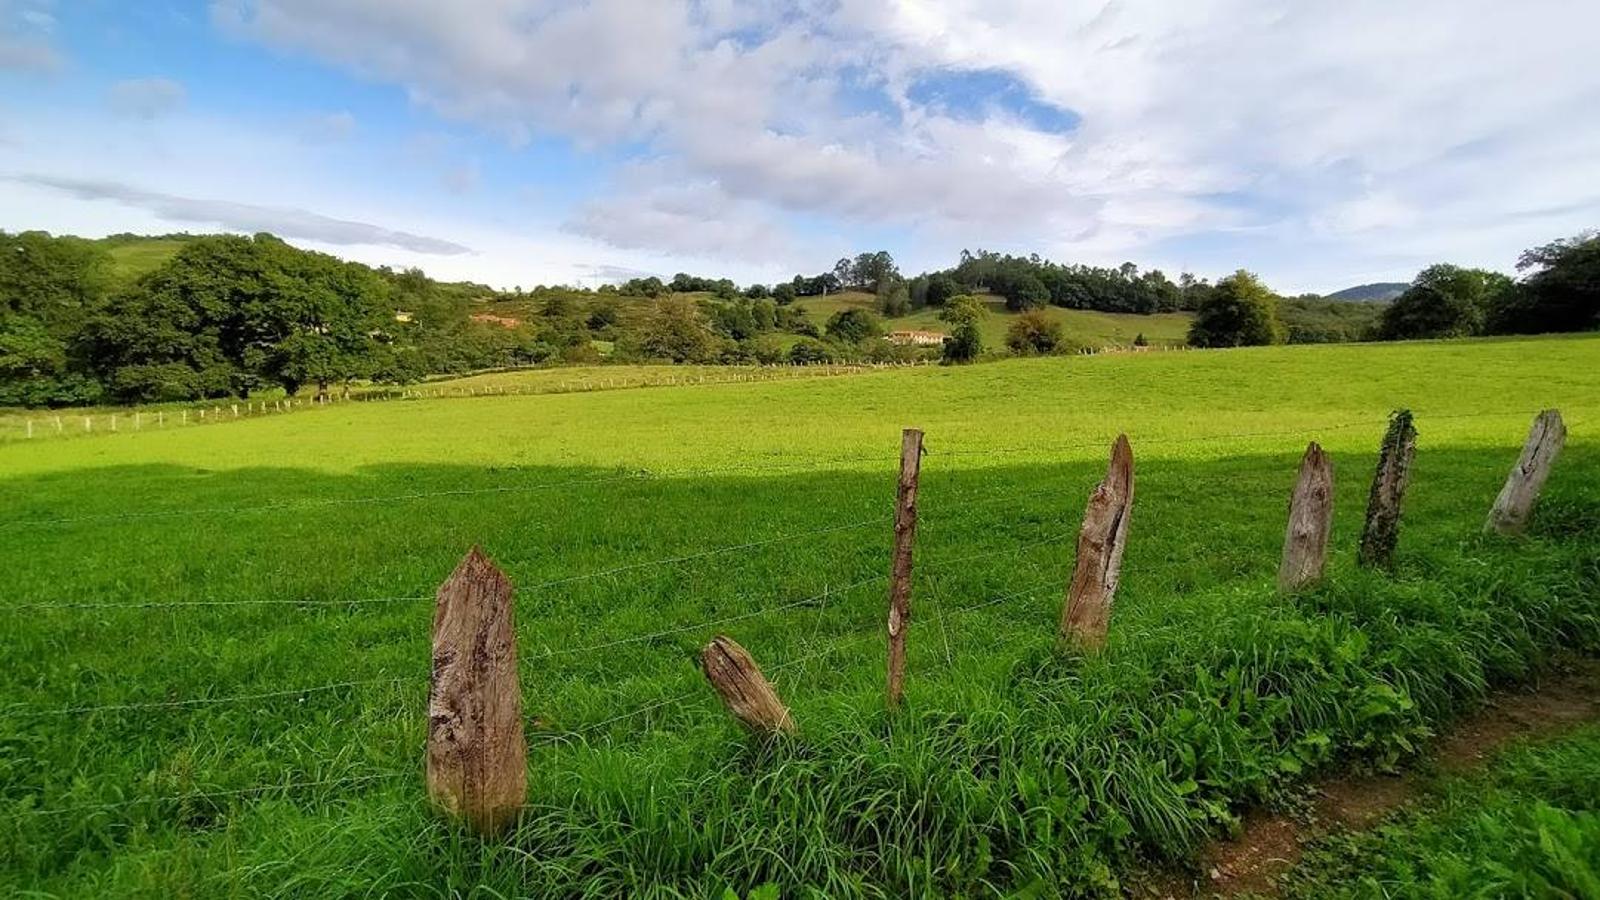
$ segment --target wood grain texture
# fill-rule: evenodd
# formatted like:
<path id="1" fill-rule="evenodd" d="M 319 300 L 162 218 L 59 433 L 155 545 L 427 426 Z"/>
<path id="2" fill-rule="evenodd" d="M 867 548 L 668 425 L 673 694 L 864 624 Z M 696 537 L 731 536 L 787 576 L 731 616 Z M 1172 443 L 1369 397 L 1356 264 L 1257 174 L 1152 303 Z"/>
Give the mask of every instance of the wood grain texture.
<path id="1" fill-rule="evenodd" d="M 1525 530 L 1554 462 L 1564 447 L 1566 429 L 1559 410 L 1549 409 L 1541 412 L 1535 419 L 1518 460 L 1512 469 L 1492 508 L 1484 530 L 1508 536 L 1521 534 Z"/>
<path id="2" fill-rule="evenodd" d="M 1280 590 L 1297 591 L 1320 582 L 1325 575 L 1334 509 L 1333 469 L 1331 460 L 1317 443 L 1311 442 L 1305 452 L 1291 497 L 1282 559 L 1278 576 Z"/>
<path id="3" fill-rule="evenodd" d="M 1087 650 L 1098 650 L 1105 642 L 1119 578 L 1134 498 L 1134 467 L 1132 451 L 1127 436 L 1123 433 L 1113 443 L 1107 475 L 1090 495 L 1078 540 L 1074 572 L 1068 590 L 1060 625 L 1060 637 L 1069 644 Z"/>
<path id="4" fill-rule="evenodd" d="M 794 735 L 796 727 L 788 711 L 749 653 L 730 637 L 718 635 L 702 650 L 701 659 L 704 673 L 730 713 L 751 732 L 764 735 Z"/>
<path id="5" fill-rule="evenodd" d="M 464 820 L 483 834 L 498 831 L 514 820 L 526 800 L 526 751 L 516 653 L 512 585 L 476 546 L 438 590 L 433 628 L 432 678 L 430 683 L 426 781 L 430 798 L 445 813 Z"/>

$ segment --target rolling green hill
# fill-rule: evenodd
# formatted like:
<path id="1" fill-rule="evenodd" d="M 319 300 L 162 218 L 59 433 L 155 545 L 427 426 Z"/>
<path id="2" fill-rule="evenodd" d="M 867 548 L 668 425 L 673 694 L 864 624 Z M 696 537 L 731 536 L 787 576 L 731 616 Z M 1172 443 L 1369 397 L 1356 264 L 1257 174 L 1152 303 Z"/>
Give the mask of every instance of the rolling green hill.
<path id="1" fill-rule="evenodd" d="M 1124 314 L 1051 307 L 1041 309 L 1043 314 L 1062 324 L 1064 337 L 1082 347 L 1130 346 L 1141 333 L 1152 346 L 1175 346 L 1184 343 L 1192 317 L 1191 313 Z M 869 293 L 848 291 L 828 297 L 805 298 L 796 302 L 821 329 L 833 313 L 848 308 L 876 309 L 876 298 Z M 981 296 L 990 313 L 980 325 L 986 350 L 1004 350 L 1007 327 L 1021 314 L 1006 310 L 1003 298 L 986 294 Z M 939 319 L 939 309 L 925 307 L 906 316 L 885 320 L 886 330 L 922 330 L 948 333 L 950 325 Z"/>
<path id="2" fill-rule="evenodd" d="M 146 236 L 115 235 L 94 241 L 103 247 L 111 260 L 113 277 L 120 282 L 130 282 L 156 269 L 173 257 L 190 237 L 185 235 Z"/>

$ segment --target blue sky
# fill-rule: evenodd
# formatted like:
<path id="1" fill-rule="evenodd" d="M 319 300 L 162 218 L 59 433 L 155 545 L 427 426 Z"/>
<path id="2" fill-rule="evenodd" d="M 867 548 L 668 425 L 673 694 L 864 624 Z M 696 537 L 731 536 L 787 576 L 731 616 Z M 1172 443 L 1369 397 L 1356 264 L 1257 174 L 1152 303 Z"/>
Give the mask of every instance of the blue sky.
<path id="1" fill-rule="evenodd" d="M 1508 270 L 1522 248 L 1600 225 L 1600 10 L 1559 0 L 1312 4 L 1203 0 L 1181 6 L 1155 2 L 696 0 L 553 2 L 546 0 L 224 0 L 218 1 L 0 0 L 0 228 L 82 233 L 271 229 L 306 247 L 500 285 L 579 282 L 686 271 L 768 281 L 828 269 L 837 256 L 885 247 L 910 271 L 953 264 L 959 249 L 983 247 L 1111 266 L 1124 260 L 1210 277 L 1250 267 L 1283 292 L 1331 290 L 1362 281 L 1403 279 L 1441 259 Z"/>

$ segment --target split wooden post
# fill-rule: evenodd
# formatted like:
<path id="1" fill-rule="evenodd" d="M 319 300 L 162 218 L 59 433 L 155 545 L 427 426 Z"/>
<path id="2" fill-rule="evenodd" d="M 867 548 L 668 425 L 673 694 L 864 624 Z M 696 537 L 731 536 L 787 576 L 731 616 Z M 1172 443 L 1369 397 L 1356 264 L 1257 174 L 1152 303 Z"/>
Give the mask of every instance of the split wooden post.
<path id="1" fill-rule="evenodd" d="M 923 433 L 920 429 L 908 428 L 903 430 L 894 527 L 894 542 L 887 623 L 888 643 L 887 686 L 887 704 L 891 710 L 899 708 L 903 695 L 906 630 L 910 622 L 913 555 L 917 523 L 916 500 L 919 480 Z"/>
<path id="2" fill-rule="evenodd" d="M 1278 576 L 1279 589 L 1288 592 L 1297 591 L 1320 581 L 1324 576 L 1333 517 L 1334 491 L 1332 462 L 1317 442 L 1311 442 L 1306 449 L 1291 498 L 1282 559 Z"/>
<path id="3" fill-rule="evenodd" d="M 1131 446 L 1126 435 L 1122 433 L 1113 444 L 1106 477 L 1094 490 L 1089 498 L 1077 545 L 1075 567 L 1061 618 L 1060 636 L 1067 643 L 1080 649 L 1093 651 L 1101 648 L 1105 642 L 1125 548 L 1134 495 L 1134 467 Z"/>
<path id="4" fill-rule="evenodd" d="M 1417 434 L 1410 410 L 1397 410 L 1392 416 L 1382 444 L 1371 491 L 1357 560 L 1365 567 L 1386 567 L 1391 565 L 1397 544 L 1403 497 L 1409 482 L 1412 463 L 1415 455 Z"/>
<path id="5" fill-rule="evenodd" d="M 1552 466 L 1564 445 L 1566 429 L 1558 409 L 1541 411 L 1535 419 L 1518 461 L 1512 469 L 1490 512 L 1484 530 L 1508 536 L 1518 535 L 1524 531 Z"/>
<path id="6" fill-rule="evenodd" d="M 512 585 L 478 547 L 473 548 L 438 590 L 432 635 L 432 671 L 429 697 L 426 778 L 430 798 L 442 811 L 464 820 L 479 833 L 493 833 L 513 821 L 526 800 L 526 751 L 516 653 Z"/>
<path id="7" fill-rule="evenodd" d="M 701 660 L 704 673 L 728 710 L 744 727 L 759 735 L 792 735 L 797 731 L 789 712 L 748 652 L 730 637 L 718 635 L 702 649 Z"/>

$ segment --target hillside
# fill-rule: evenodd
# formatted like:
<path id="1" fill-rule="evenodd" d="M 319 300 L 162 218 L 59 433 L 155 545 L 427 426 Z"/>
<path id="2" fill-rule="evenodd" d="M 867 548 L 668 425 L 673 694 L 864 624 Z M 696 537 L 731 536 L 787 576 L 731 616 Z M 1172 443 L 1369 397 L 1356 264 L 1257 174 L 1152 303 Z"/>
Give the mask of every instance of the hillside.
<path id="1" fill-rule="evenodd" d="M 120 283 L 130 282 L 158 268 L 174 256 L 191 237 L 187 235 L 176 234 L 159 236 L 115 235 L 93 241 L 104 249 L 111 260 L 113 277 Z"/>
<path id="2" fill-rule="evenodd" d="M 1182 312 L 1145 315 L 1112 313 L 1047 306 L 1039 311 L 1062 324 L 1064 338 L 1080 346 L 1097 349 L 1112 346 L 1130 346 L 1141 333 L 1150 345 L 1173 346 L 1183 344 L 1193 315 Z M 824 327 L 829 317 L 844 308 L 876 309 L 876 298 L 869 293 L 846 291 L 826 298 L 814 297 L 795 301 L 820 328 Z M 990 312 L 980 325 L 986 351 L 1004 351 L 1006 331 L 1020 314 L 1006 309 L 1004 299 L 993 295 L 980 295 Z M 886 330 L 921 330 L 947 333 L 951 325 L 939 319 L 939 309 L 926 307 L 907 316 L 884 320 Z"/>
<path id="3" fill-rule="evenodd" d="M 1325 295 L 1325 299 L 1354 302 L 1386 302 L 1394 299 L 1408 288 L 1410 284 L 1395 282 L 1379 282 L 1353 286 Z"/>
<path id="4" fill-rule="evenodd" d="M 1600 335 L 1019 359 L 980 366 L 898 368 L 842 377 L 310 406 L 288 413 L 0 445 L 0 565 L 9 575 L 0 662 L 6 768 L 0 783 L 0 895 L 47 897 L 712 897 L 1121 896 L 1131 871 L 1155 860 L 1181 865 L 1258 803 L 1298 796 L 1333 770 L 1399 766 L 1490 689 L 1534 680 L 1554 652 L 1600 652 L 1594 514 L 1599 508 Z M 472 546 L 480 546 L 515 586 L 515 665 L 526 732 L 527 807 L 505 833 L 480 840 L 430 808 L 425 777 L 435 591 Z M 1099 654 L 1058 648 L 1057 626 L 1084 510 L 1119 431 L 1131 437 L 1138 487 L 1108 642 Z M 884 617 L 901 428 L 924 428 L 904 707 L 884 710 Z M 1290 597 L 1276 589 L 1288 496 L 1308 440 L 1321 442 L 1335 468 L 1332 556 L 1325 585 Z M 1392 572 L 1358 567 L 1356 541 L 1387 414 L 1408 405 L 1421 433 Z M 1573 427 L 1527 536 L 1514 542 L 1482 536 L 1482 522 L 1539 408 L 1559 406 Z M 701 673 L 700 650 L 719 633 L 743 644 L 771 681 L 800 732 L 793 741 L 752 738 L 729 717 Z"/>

